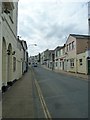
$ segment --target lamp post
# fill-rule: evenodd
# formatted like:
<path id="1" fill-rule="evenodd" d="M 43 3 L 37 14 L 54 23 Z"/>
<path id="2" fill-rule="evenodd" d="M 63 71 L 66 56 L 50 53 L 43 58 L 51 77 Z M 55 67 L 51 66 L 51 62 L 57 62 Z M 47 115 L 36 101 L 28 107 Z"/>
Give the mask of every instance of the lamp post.
<path id="1" fill-rule="evenodd" d="M 34 46 L 32 45 L 37 46 L 37 44 L 29 44 L 28 47 L 30 46 Z"/>
<path id="2" fill-rule="evenodd" d="M 28 47 L 28 54 L 29 52 L 29 47 L 32 46 L 37 46 L 37 44 L 29 44 Z"/>

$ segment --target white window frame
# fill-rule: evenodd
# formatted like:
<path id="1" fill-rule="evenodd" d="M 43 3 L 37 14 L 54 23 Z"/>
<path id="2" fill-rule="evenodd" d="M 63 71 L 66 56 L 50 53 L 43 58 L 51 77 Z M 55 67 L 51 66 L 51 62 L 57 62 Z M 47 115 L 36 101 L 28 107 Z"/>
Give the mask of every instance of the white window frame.
<path id="1" fill-rule="evenodd" d="M 74 67 L 74 59 L 70 59 L 70 67 Z"/>

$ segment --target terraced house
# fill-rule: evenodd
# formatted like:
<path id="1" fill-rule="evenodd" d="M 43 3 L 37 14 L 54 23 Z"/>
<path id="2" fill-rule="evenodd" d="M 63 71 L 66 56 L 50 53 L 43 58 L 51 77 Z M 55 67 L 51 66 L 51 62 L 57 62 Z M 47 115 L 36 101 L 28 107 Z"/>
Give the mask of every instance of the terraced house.
<path id="1" fill-rule="evenodd" d="M 17 28 L 18 12 L 18 2 L 11 2 L 8 0 L 6 1 L 8 2 L 2 2 L 1 8 L 2 12 L 0 17 L 1 18 L 0 21 L 1 19 L 0 30 L 1 30 L 0 33 L 1 33 L 0 36 L 0 52 L 1 50 L 0 55 L 0 83 L 1 81 L 0 90 L 2 87 L 2 90 L 6 90 L 8 86 L 12 85 L 13 82 L 18 79 L 22 76 L 22 64 L 23 54 L 23 50 L 20 49 L 24 49 L 23 48 L 20 41 L 18 40 L 17 33 Z"/>
<path id="2" fill-rule="evenodd" d="M 89 53 L 88 55 L 87 52 L 89 48 L 89 46 L 90 36 L 86 35 L 80 35 L 74 34 L 70 34 L 66 42 L 66 52 L 67 66 L 66 71 L 68 71 L 78 73 L 89 74 L 88 69 L 88 64 L 87 57 L 89 57 Z"/>
<path id="3" fill-rule="evenodd" d="M 75 73 L 85 74 L 87 75 L 89 74 L 90 76 L 90 36 L 88 35 L 71 34 L 70 34 L 69 35 L 66 41 L 66 43 L 62 46 L 58 46 L 54 49 L 56 50 L 53 50 L 54 54 L 54 58 L 53 62 L 54 64 L 53 69 L 56 70 L 61 71 L 61 70 L 63 71 Z M 50 61 L 52 63 L 53 56 L 52 55 L 48 55 L 51 57 L 48 57 L 48 61 L 50 65 Z M 51 64 L 49 68 L 50 68 L 51 70 L 52 66 Z M 46 60 L 46 56 L 44 56 L 45 61 Z"/>

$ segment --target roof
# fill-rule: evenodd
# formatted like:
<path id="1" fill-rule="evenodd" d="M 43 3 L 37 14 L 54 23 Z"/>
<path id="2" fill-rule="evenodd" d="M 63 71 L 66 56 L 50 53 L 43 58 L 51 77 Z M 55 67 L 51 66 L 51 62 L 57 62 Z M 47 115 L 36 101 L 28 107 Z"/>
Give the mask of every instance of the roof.
<path id="1" fill-rule="evenodd" d="M 58 46 L 53 50 L 57 50 L 56 51 L 61 49 L 62 47 L 63 46 Z"/>
<path id="2" fill-rule="evenodd" d="M 90 35 L 83 35 L 75 34 L 71 34 L 68 36 L 72 36 L 78 39 L 78 38 L 85 39 L 85 38 L 90 39 Z"/>
<path id="3" fill-rule="evenodd" d="M 26 41 L 22 40 L 22 41 L 25 45 L 27 50 L 27 45 Z"/>

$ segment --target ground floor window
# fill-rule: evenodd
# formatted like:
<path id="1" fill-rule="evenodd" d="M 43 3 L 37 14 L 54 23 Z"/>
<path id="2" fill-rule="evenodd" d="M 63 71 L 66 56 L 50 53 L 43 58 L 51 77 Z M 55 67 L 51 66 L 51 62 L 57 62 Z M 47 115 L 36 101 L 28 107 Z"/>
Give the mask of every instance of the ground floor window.
<path id="1" fill-rule="evenodd" d="M 61 66 L 61 61 L 60 63 L 60 68 Z"/>
<path id="2" fill-rule="evenodd" d="M 74 67 L 74 59 L 70 59 L 70 67 Z"/>
<path id="3" fill-rule="evenodd" d="M 57 66 L 57 61 L 56 63 L 56 68 Z"/>
<path id="4" fill-rule="evenodd" d="M 13 57 L 13 72 L 17 71 L 16 70 L 16 57 Z"/>

